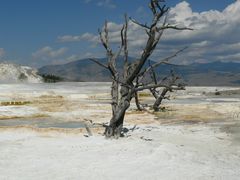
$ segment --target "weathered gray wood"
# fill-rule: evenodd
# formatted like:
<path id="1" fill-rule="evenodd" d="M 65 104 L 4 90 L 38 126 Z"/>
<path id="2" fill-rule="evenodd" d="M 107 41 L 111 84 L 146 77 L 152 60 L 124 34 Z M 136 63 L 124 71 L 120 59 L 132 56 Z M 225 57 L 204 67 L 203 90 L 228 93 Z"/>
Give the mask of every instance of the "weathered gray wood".
<path id="1" fill-rule="evenodd" d="M 137 106 L 138 111 L 143 111 L 144 109 L 141 105 L 139 99 L 138 93 L 136 92 L 134 93 L 136 108 Z"/>
<path id="2" fill-rule="evenodd" d="M 133 97 L 138 101 L 137 92 L 146 89 L 161 87 L 170 88 L 166 85 L 162 84 L 150 84 L 136 83 L 137 79 L 141 73 L 144 65 L 153 52 L 157 45 L 163 34 L 164 30 L 168 29 L 185 30 L 189 30 L 189 28 L 181 28 L 167 24 L 166 20 L 167 20 L 166 16 L 169 8 L 162 4 L 165 2 L 161 0 L 151 0 L 149 6 L 152 13 L 152 20 L 149 25 L 140 23 L 137 20 L 129 19 L 133 22 L 146 30 L 148 37 L 146 44 L 139 58 L 132 63 L 128 62 L 128 39 L 127 41 L 128 33 L 128 22 L 129 20 L 125 14 L 125 22 L 121 30 L 121 43 L 120 47 L 118 51 L 114 53 L 109 44 L 108 27 L 106 21 L 103 31 L 99 30 L 100 39 L 102 44 L 106 51 L 106 54 L 108 58 L 108 64 L 106 65 L 96 62 L 98 64 L 103 67 L 108 69 L 111 73 L 112 79 L 111 95 L 112 99 L 111 106 L 112 104 L 112 117 L 110 121 L 109 126 L 106 127 L 105 132 L 105 137 L 113 137 L 117 138 L 121 136 L 121 133 L 123 125 L 125 114 L 130 105 L 130 103 Z M 116 61 L 122 52 L 123 50 L 124 56 L 124 65 L 120 71 L 116 67 Z M 123 77 L 120 77 L 120 72 L 123 72 Z M 95 59 L 91 60 L 95 62 Z M 173 89 L 175 87 L 170 87 Z"/>
<path id="3" fill-rule="evenodd" d="M 154 104 L 153 103 L 153 107 L 154 111 L 159 111 L 160 107 L 161 104 L 164 99 L 168 99 L 167 98 L 166 96 L 168 92 L 172 92 L 174 90 L 185 90 L 185 85 L 183 84 L 177 84 L 177 81 L 181 78 L 177 76 L 176 76 L 172 70 L 171 72 L 171 76 L 167 83 L 166 83 L 168 87 L 163 88 L 163 89 L 160 95 L 157 96 L 155 92 L 156 90 L 157 89 L 153 88 L 150 90 L 155 98 L 156 100 Z M 152 70 L 154 74 L 154 69 L 152 69 Z M 167 80 L 167 79 L 168 78 L 164 79 Z"/>
<path id="4" fill-rule="evenodd" d="M 162 101 L 165 97 L 165 96 L 169 90 L 168 88 L 164 88 L 160 96 L 158 97 L 153 105 L 154 112 L 155 111 L 159 111 L 159 106 L 161 105 Z"/>

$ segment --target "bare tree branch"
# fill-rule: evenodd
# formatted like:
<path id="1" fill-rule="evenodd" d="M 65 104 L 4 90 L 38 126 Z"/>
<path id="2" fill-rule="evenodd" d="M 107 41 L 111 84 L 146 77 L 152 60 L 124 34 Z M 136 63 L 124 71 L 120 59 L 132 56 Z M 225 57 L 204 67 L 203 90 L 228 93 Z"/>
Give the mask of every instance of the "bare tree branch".
<path id="1" fill-rule="evenodd" d="M 124 33 L 125 25 L 123 25 L 121 31 L 121 44 L 117 53 L 116 52 L 113 58 L 115 60 L 119 57 L 122 51 L 124 44 Z"/>
<path id="2" fill-rule="evenodd" d="M 147 89 L 156 88 L 163 87 L 168 88 L 174 90 L 179 90 L 179 87 L 175 86 L 177 87 L 171 87 L 167 85 L 163 84 L 151 84 L 149 85 L 145 85 L 141 87 L 133 89 L 135 90 L 133 91 L 141 91 Z"/>
<path id="3" fill-rule="evenodd" d="M 148 60 L 149 66 L 150 68 L 151 66 L 151 73 L 150 74 L 152 79 L 155 85 L 156 83 L 157 85 L 157 79 L 156 74 L 153 67 L 152 66 L 150 60 Z"/>
<path id="4" fill-rule="evenodd" d="M 90 60 L 102 67 L 106 69 L 109 69 L 108 66 L 100 62 L 98 62 L 100 61 L 94 58 L 90 58 L 89 60 Z"/>
<path id="5" fill-rule="evenodd" d="M 123 75 L 124 79 L 127 77 L 128 73 L 128 41 L 127 37 L 128 29 L 128 21 L 129 21 L 127 16 L 125 13 L 125 30 L 123 35 L 123 39 L 124 53 L 124 63 L 123 72 L 124 70 Z"/>
<path id="6" fill-rule="evenodd" d="M 160 20 L 166 16 L 165 15 L 168 11 L 170 9 L 165 7 L 167 6 L 160 6 L 159 2 L 163 2 L 164 1 L 155 0 L 151 0 L 150 8 L 153 13 L 153 18 L 152 23 L 149 30 L 147 30 L 148 38 L 146 45 L 140 59 L 128 78 L 127 81 L 130 82 L 134 80 L 141 70 L 146 61 L 152 53 L 153 51 L 156 47 L 163 33 L 164 28 L 162 31 L 158 31 L 157 23 L 161 21 Z M 166 22 L 166 18 L 165 18 L 163 24 L 164 26 Z M 139 24 L 144 27 L 145 25 L 138 23 Z"/>
<path id="7" fill-rule="evenodd" d="M 167 29 L 181 30 L 194 30 L 194 29 L 186 27 L 179 27 L 172 25 L 167 25 L 157 28 L 157 31 L 159 31 Z"/>
<path id="8" fill-rule="evenodd" d="M 139 25 L 140 26 L 149 30 L 150 30 L 150 28 L 147 24 L 143 24 L 134 19 L 130 17 L 129 19 L 135 24 Z"/>
<path id="9" fill-rule="evenodd" d="M 179 65 L 168 63 L 169 60 L 175 57 L 180 53 L 184 51 L 184 50 L 188 48 L 189 47 L 184 47 L 184 48 L 167 57 L 152 65 L 147 68 L 138 75 L 138 76 L 142 77 L 140 79 L 141 82 L 147 73 L 148 72 L 154 68 L 155 68 L 162 64 L 166 64 L 170 65 L 181 66 Z"/>
<path id="10" fill-rule="evenodd" d="M 189 30 L 192 28 L 180 28 L 176 26 L 167 24 L 167 13 L 170 9 L 165 5 L 161 3 L 165 0 L 150 0 L 149 7 L 153 15 L 152 20 L 149 24 L 145 23 L 141 23 L 136 20 L 131 18 L 129 19 L 125 15 L 125 23 L 121 30 L 121 45 L 118 50 L 118 51 L 114 53 L 111 48 L 109 42 L 109 37 L 108 24 L 106 20 L 103 30 L 99 32 L 102 45 L 104 46 L 108 59 L 108 64 L 106 65 L 98 62 L 99 65 L 105 68 L 108 68 L 111 73 L 112 83 L 111 91 L 112 103 L 112 117 L 108 127 L 107 125 L 104 133 L 106 137 L 111 137 L 113 136 L 118 137 L 120 136 L 126 111 L 130 107 L 130 103 L 135 94 L 139 91 L 146 89 L 151 89 L 153 90 L 159 87 L 163 87 L 167 90 L 176 90 L 182 87 L 174 83 L 170 84 L 170 85 L 155 81 L 155 84 L 145 84 L 139 81 L 139 75 L 143 69 L 144 65 L 149 58 L 152 54 L 160 40 L 162 36 L 165 29 L 185 30 Z M 146 31 L 148 38 L 144 47 L 143 51 L 137 59 L 132 63 L 128 62 L 128 43 L 127 39 L 128 23 L 129 20 L 138 25 Z M 118 70 L 116 65 L 116 61 L 122 52 L 124 53 L 124 66 L 122 70 Z M 168 62 L 171 57 L 169 57 L 162 60 L 164 61 L 158 64 L 169 64 Z M 152 65 L 148 71 L 152 69 L 158 65 Z M 119 78 L 121 73 L 123 69 L 123 78 Z M 178 79 L 174 75 L 171 80 Z M 95 58 L 93 61 L 97 62 Z M 177 55 L 171 55 L 174 57 Z M 134 85 L 135 81 L 137 83 Z"/>
<path id="11" fill-rule="evenodd" d="M 167 57 L 152 65 L 146 69 L 145 73 L 149 71 L 151 68 L 155 68 L 162 64 L 167 64 L 169 60 L 175 57 L 180 53 L 187 49 L 189 47 L 185 47 L 183 48 L 171 55 Z"/>

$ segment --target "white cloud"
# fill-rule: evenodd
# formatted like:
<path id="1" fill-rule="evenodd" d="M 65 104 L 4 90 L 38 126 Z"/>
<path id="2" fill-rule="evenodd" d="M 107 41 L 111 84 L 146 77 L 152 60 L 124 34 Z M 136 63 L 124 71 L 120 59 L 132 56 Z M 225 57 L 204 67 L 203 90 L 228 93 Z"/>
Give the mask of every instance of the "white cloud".
<path id="1" fill-rule="evenodd" d="M 190 4 L 185 1 L 178 4 L 170 10 L 168 18 L 169 22 L 174 25 L 191 27 L 195 31 L 186 31 L 166 30 L 155 52 L 151 58 L 157 60 L 174 52 L 188 45 L 188 49 L 176 58 L 178 63 L 208 62 L 220 60 L 223 61 L 235 61 L 240 62 L 239 54 L 240 46 L 240 34 L 239 36 L 240 28 L 240 0 L 238 0 L 231 4 L 222 11 L 212 10 L 198 13 L 193 11 L 190 6 Z M 145 31 L 135 24 L 130 22 L 129 25 L 128 36 L 130 56 L 137 56 L 143 50 L 147 37 Z M 120 30 L 123 25 L 112 22 L 108 22 L 110 42 L 116 47 L 120 42 Z M 98 35 L 86 33 L 79 36 L 67 36 L 59 37 L 59 40 L 63 42 L 72 41 L 87 41 L 96 43 Z M 140 7 L 138 11 L 142 11 Z"/>
<path id="2" fill-rule="evenodd" d="M 183 56 L 191 62 L 197 62 L 203 59 L 207 61 L 214 61 L 218 60 L 227 61 L 236 61 L 240 62 L 238 57 L 240 38 L 239 34 L 240 30 L 240 0 L 238 0 L 224 9 L 223 11 L 212 10 L 204 12 L 199 13 L 193 12 L 189 4 L 185 1 L 176 5 L 176 7 L 172 8 L 169 14 L 169 18 L 170 22 L 177 24 L 189 26 L 195 30 L 191 32 L 187 31 L 183 31 L 175 33 L 171 30 L 166 32 L 163 40 L 163 44 L 171 45 L 171 47 L 185 45 L 189 45 L 189 51 Z"/>
<path id="3" fill-rule="evenodd" d="M 236 61 L 240 62 L 240 53 L 235 53 L 237 54 L 233 54 L 221 56 L 222 55 L 216 57 L 218 58 L 216 59 L 226 61 L 226 59 L 232 59 Z"/>
<path id="4" fill-rule="evenodd" d="M 221 38 L 221 36 L 225 34 L 234 27 L 229 23 L 231 18 L 230 19 L 228 13 L 232 13 L 231 12 L 227 13 L 225 12 L 227 8 L 222 12 L 216 11 L 217 10 L 212 10 L 205 12 L 199 13 L 193 12 L 191 8 L 190 9 L 190 4 L 184 1 L 182 2 L 175 6 L 177 7 L 172 8 L 169 14 L 169 21 L 174 24 L 178 24 L 180 26 L 185 26 L 189 27 L 194 28 L 194 31 L 190 32 L 187 31 L 183 31 L 179 33 L 172 33 L 172 31 L 170 31 L 166 34 L 165 38 L 167 41 L 174 40 L 174 41 L 179 40 L 185 40 L 196 41 L 200 39 L 202 42 L 203 38 L 205 40 L 209 40 L 209 38 L 213 38 L 217 39 Z M 235 3 L 235 7 L 240 5 L 240 1 L 237 2 L 239 3 Z M 238 15 L 240 12 L 239 10 Z"/>
<path id="5" fill-rule="evenodd" d="M 99 6 L 105 7 L 113 9 L 117 7 L 116 6 L 111 0 L 103 0 L 101 1 L 100 1 L 96 4 Z"/>
<path id="6" fill-rule="evenodd" d="M 2 48 L 0 48 L 0 59 L 2 59 L 5 55 L 6 54 L 4 49 Z"/>
<path id="7" fill-rule="evenodd" d="M 32 52 L 32 56 L 34 59 L 38 59 L 45 60 L 58 58 L 64 55 L 67 50 L 67 48 L 63 47 L 64 48 L 55 49 L 55 50 L 52 48 L 48 46 L 47 46 L 45 47 L 44 47 L 40 49 L 33 53 Z"/>
<path id="8" fill-rule="evenodd" d="M 97 6 L 102 7 L 104 7 L 112 9 L 116 8 L 116 5 L 111 1 L 113 0 L 85 0 L 85 3 L 89 3 L 94 2 Z"/>
<path id="9" fill-rule="evenodd" d="M 98 38 L 99 39 L 97 35 L 94 35 L 90 33 L 85 33 L 81 35 L 72 36 L 74 35 L 69 35 L 59 36 L 58 39 L 59 42 L 76 42 L 85 41 L 94 42 L 98 42 Z"/>

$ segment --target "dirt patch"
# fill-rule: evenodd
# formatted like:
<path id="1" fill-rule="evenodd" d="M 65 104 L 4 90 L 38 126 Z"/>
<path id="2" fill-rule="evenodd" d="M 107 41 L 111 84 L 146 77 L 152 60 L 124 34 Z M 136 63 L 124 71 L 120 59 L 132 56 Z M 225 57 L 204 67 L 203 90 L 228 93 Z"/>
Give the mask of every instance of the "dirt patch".
<path id="1" fill-rule="evenodd" d="M 191 124 L 196 123 L 207 123 L 216 121 L 220 121 L 226 119 L 226 116 L 223 114 L 214 110 L 214 105 L 213 107 L 208 105 L 202 105 L 198 104 L 200 105 L 175 105 L 167 106 L 165 111 L 155 112 L 154 111 L 155 119 L 155 120 L 159 121 L 162 124 L 166 124 L 187 123 Z"/>
<path id="2" fill-rule="evenodd" d="M 67 102 L 65 98 L 63 96 L 55 95 L 43 95 L 39 97 L 34 99 L 32 105 L 38 107 L 41 111 L 52 112 L 57 112 L 61 111 L 68 110 Z"/>
<path id="3" fill-rule="evenodd" d="M 140 92 L 138 93 L 139 97 L 139 98 L 146 97 L 152 97 L 153 95 L 149 92 Z"/>

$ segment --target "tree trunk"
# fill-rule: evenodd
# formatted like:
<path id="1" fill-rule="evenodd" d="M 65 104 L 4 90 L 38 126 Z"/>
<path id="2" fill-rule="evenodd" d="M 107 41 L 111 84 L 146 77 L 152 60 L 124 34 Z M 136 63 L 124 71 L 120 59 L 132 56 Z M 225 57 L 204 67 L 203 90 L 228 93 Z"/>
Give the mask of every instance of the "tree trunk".
<path id="1" fill-rule="evenodd" d="M 135 99 L 135 103 L 137 108 L 139 111 L 143 111 L 144 109 L 141 107 L 138 94 L 136 91 L 134 94 Z"/>
<path id="2" fill-rule="evenodd" d="M 117 107 L 115 112 L 113 114 L 112 118 L 111 118 L 109 126 L 105 128 L 105 133 L 104 133 L 106 137 L 113 137 L 117 138 L 121 136 L 121 135 L 123 124 L 124 119 L 126 111 L 129 108 L 131 99 L 132 99 L 132 91 L 130 91 L 130 89 L 122 85 L 120 93 L 121 97 L 120 102 Z"/>
<path id="3" fill-rule="evenodd" d="M 110 121 L 109 126 L 106 127 L 105 132 L 105 137 L 111 137 L 113 136 L 118 137 L 121 135 L 123 124 L 125 114 L 130 105 L 130 102 L 133 97 L 135 93 L 135 97 L 136 103 L 140 110 L 139 101 L 138 97 L 135 92 L 142 90 L 162 86 L 161 84 L 157 84 L 157 80 L 156 77 L 152 77 L 155 79 L 155 86 L 146 85 L 146 87 L 142 82 L 140 86 L 138 80 L 138 79 L 142 73 L 146 73 L 147 69 L 144 71 L 144 66 L 149 57 L 151 56 L 155 49 L 163 34 L 164 30 L 168 29 L 183 30 L 191 30 L 193 29 L 182 27 L 184 28 L 180 28 L 174 25 L 171 25 L 166 22 L 166 16 L 169 10 L 169 8 L 164 5 L 164 1 L 160 0 L 151 0 L 149 6 L 153 16 L 151 21 L 149 25 L 140 23 L 135 20 L 131 19 L 132 22 L 145 29 L 148 37 L 139 58 L 138 58 L 133 62 L 128 62 L 128 23 L 129 19 L 125 15 L 125 24 L 123 24 L 120 35 L 121 37 L 121 44 L 117 52 L 113 52 L 113 51 L 109 43 L 109 34 L 108 23 L 106 20 L 103 30 L 99 29 L 99 33 L 101 42 L 107 53 L 108 60 L 107 64 L 102 63 L 97 60 L 92 60 L 101 66 L 109 70 L 112 76 L 112 88 L 111 92 L 112 100 L 112 117 Z M 116 62 L 124 49 L 124 67 L 120 71 L 117 67 Z M 168 90 L 163 91 L 167 91 L 162 93 L 161 97 L 156 100 L 154 108 L 158 108 L 161 102 L 164 97 Z M 176 53 L 175 55 L 165 59 L 157 64 L 166 63 L 172 57 L 176 57 Z M 123 80 L 120 76 L 123 69 Z M 136 87 L 134 84 L 136 81 Z M 151 68 L 155 66 L 153 65 Z"/>
<path id="4" fill-rule="evenodd" d="M 159 106 L 161 105 L 162 101 L 167 93 L 168 92 L 168 88 L 164 88 L 161 94 L 156 100 L 153 106 L 154 111 L 159 111 Z"/>
<path id="5" fill-rule="evenodd" d="M 157 93 L 155 88 L 151 88 L 150 91 L 156 100 L 158 98 L 159 94 Z"/>
<path id="6" fill-rule="evenodd" d="M 119 94 L 118 93 L 118 87 L 119 89 L 118 85 L 119 86 L 117 81 L 115 80 L 112 81 L 111 94 L 112 100 L 111 104 L 112 108 L 112 114 L 115 114 L 118 104 L 118 98 Z"/>

